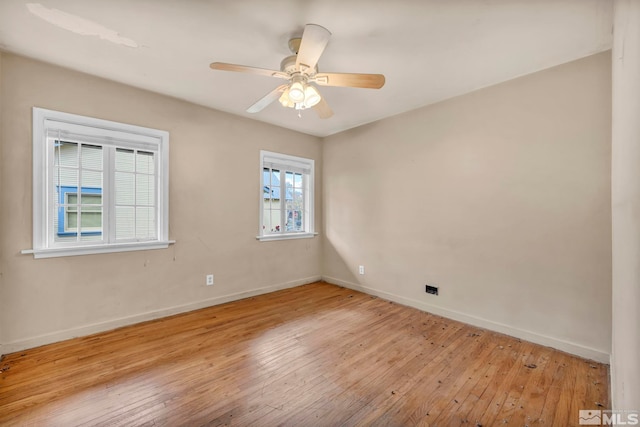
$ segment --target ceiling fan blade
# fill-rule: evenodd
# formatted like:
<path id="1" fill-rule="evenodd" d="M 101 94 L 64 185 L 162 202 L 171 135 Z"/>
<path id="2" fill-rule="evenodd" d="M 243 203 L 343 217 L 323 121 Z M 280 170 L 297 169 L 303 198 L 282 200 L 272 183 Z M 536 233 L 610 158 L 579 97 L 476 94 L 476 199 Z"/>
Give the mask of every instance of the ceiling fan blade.
<path id="1" fill-rule="evenodd" d="M 307 24 L 304 30 L 297 55 L 296 62 L 296 66 L 305 68 L 314 69 L 330 38 L 331 34 L 326 28 L 315 24 Z"/>
<path id="2" fill-rule="evenodd" d="M 265 108 L 280 97 L 281 93 L 287 88 L 287 85 L 281 85 L 266 95 L 251 106 L 246 110 L 249 113 L 255 113 L 259 112 Z"/>
<path id="3" fill-rule="evenodd" d="M 381 74 L 367 74 L 345 73 L 318 73 L 311 80 L 319 85 L 326 86 L 333 86 L 348 87 L 365 88 L 378 89 L 385 85 L 385 77 Z"/>
<path id="4" fill-rule="evenodd" d="M 320 102 L 313 107 L 313 108 L 321 119 L 326 119 L 330 118 L 334 114 L 332 110 L 326 101 L 324 97 L 322 97 Z"/>
<path id="5" fill-rule="evenodd" d="M 279 78 L 288 79 L 289 75 L 281 71 L 265 69 L 261 68 L 232 64 L 219 62 L 214 62 L 210 64 L 210 68 L 217 70 L 240 72 L 271 77 L 275 77 Z"/>

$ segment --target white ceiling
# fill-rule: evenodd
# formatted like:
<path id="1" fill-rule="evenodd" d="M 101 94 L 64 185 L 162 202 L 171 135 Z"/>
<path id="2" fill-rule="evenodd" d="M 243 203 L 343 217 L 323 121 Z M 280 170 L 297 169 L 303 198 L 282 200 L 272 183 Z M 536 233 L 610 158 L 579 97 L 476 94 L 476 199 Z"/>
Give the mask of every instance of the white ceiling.
<path id="1" fill-rule="evenodd" d="M 182 99 L 195 103 L 314 135 L 325 136 L 386 117 L 609 49 L 612 42 L 612 0 L 228 0 L 0 0 L 0 50 L 12 52 Z M 319 71 L 377 73 L 386 75 L 386 84 L 381 90 L 326 87 L 319 88 L 336 114 L 331 119 L 321 120 L 310 110 L 298 118 L 294 110 L 281 107 L 277 101 L 258 114 L 245 113 L 246 108 L 282 82 L 275 78 L 210 70 L 209 63 L 219 61 L 275 69 L 289 52 L 287 42 L 293 36 L 300 35 L 305 23 L 315 23 L 330 29 L 332 37 L 319 63 Z M 54 14 L 53 25 L 29 9 L 42 14 Z"/>

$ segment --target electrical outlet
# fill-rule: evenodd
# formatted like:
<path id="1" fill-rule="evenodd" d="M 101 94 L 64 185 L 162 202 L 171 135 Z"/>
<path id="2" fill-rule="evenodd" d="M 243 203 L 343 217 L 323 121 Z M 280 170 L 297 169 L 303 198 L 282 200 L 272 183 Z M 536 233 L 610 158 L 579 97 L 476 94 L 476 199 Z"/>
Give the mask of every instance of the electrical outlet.
<path id="1" fill-rule="evenodd" d="M 365 273 L 365 269 L 363 265 L 360 265 L 358 270 L 360 275 L 364 275 Z"/>
<path id="2" fill-rule="evenodd" d="M 206 285 L 209 286 L 214 285 L 214 275 L 212 274 L 208 274 L 210 275 L 206 275 Z"/>

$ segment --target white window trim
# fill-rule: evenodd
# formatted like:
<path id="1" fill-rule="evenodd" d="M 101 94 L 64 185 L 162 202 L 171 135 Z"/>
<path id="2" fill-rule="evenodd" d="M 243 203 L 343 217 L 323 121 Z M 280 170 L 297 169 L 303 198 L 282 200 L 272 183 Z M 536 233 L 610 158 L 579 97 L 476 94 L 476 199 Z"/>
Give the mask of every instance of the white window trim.
<path id="1" fill-rule="evenodd" d="M 165 131 L 61 112 L 34 107 L 33 114 L 33 249 L 22 250 L 22 254 L 33 254 L 35 258 L 43 258 L 117 252 L 166 248 L 176 242 L 168 239 L 169 211 L 169 133 Z M 49 167 L 46 141 L 47 121 L 61 122 L 68 129 L 79 129 L 83 135 L 122 139 L 130 139 L 134 137 L 136 141 L 157 145 L 159 158 L 158 185 L 157 193 L 159 214 L 158 219 L 158 239 L 150 241 L 102 244 L 96 245 L 89 244 L 80 246 L 48 247 L 47 223 L 49 204 L 47 193 L 47 172 Z"/>
<path id="2" fill-rule="evenodd" d="M 259 232 L 255 239 L 262 241 L 268 241 L 298 239 L 312 238 L 319 234 L 314 231 L 314 210 L 315 188 L 314 184 L 315 164 L 315 160 L 290 155 L 261 150 L 260 153 L 260 183 L 259 206 Z M 276 234 L 263 234 L 263 230 L 264 196 L 263 192 L 264 186 L 264 172 L 265 158 L 277 159 L 275 160 L 284 166 L 290 166 L 294 167 L 302 165 L 310 170 L 308 177 L 308 188 L 305 195 L 306 201 L 308 208 L 307 220 L 309 221 L 309 228 L 304 232 L 284 232 Z"/>

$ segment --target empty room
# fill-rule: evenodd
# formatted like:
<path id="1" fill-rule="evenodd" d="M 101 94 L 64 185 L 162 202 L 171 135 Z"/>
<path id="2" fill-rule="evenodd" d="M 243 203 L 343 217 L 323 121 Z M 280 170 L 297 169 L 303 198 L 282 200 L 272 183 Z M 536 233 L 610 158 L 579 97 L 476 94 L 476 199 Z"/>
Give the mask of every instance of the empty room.
<path id="1" fill-rule="evenodd" d="M 354 0 L 188 0 L 184 1 L 4 0 L 0 2 L 0 426 L 519 426 L 640 425 L 640 5 L 637 0 Z"/>

